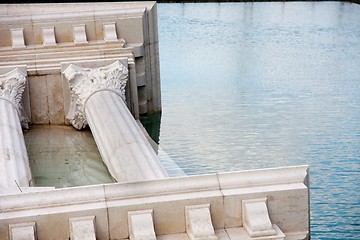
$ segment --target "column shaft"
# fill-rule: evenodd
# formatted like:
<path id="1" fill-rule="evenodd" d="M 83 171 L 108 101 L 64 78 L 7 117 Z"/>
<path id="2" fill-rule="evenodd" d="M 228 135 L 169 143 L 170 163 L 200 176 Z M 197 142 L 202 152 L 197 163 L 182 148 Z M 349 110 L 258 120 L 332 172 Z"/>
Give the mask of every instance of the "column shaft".
<path id="1" fill-rule="evenodd" d="M 25 143 L 17 110 L 13 104 L 6 100 L 0 98 L 0 169 L 0 187 L 28 187 L 31 182 L 31 174 Z"/>
<path id="2" fill-rule="evenodd" d="M 27 128 L 27 119 L 22 112 L 22 95 L 24 91 L 26 82 L 26 71 L 20 70 L 20 68 L 15 68 L 8 72 L 0 75 L 0 187 L 28 187 L 31 182 L 31 174 L 24 138 L 22 131 L 21 124 Z"/>
<path id="3" fill-rule="evenodd" d="M 110 173 L 118 182 L 130 182 L 163 178 L 168 176 L 159 159 L 139 127 L 136 121 L 125 104 L 125 88 L 129 75 L 129 69 L 123 63 L 129 59 L 120 59 L 107 66 L 96 68 L 84 68 L 72 64 L 68 65 L 63 72 L 63 76 L 69 81 L 70 91 L 72 95 L 71 110 L 67 116 L 73 126 L 79 130 L 89 125 L 103 160 L 107 166 Z M 136 90 L 136 83 L 134 80 L 130 87 L 131 91 Z M 132 78 L 136 74 L 134 66 L 132 66 L 131 70 Z M 131 97 L 137 99 L 137 95 L 131 92 Z M 100 62 L 92 62 L 92 67 Z"/>
<path id="4" fill-rule="evenodd" d="M 123 100 L 117 93 L 110 91 L 100 91 L 91 96 L 88 100 L 85 106 L 85 115 L 92 132 L 95 140 L 103 159 L 107 166 L 112 176 L 118 181 L 137 181 L 164 178 L 168 176 L 167 173 L 162 166 L 158 157 L 145 137 L 135 120 L 126 106 Z"/>

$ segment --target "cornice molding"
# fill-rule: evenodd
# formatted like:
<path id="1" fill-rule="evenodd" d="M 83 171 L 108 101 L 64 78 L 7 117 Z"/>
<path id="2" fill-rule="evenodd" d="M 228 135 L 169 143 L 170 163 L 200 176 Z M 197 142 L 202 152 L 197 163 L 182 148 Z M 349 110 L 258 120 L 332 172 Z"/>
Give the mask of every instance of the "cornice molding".
<path id="1" fill-rule="evenodd" d="M 86 127 L 88 125 L 85 114 L 85 107 L 88 99 L 96 93 L 102 91 L 111 91 L 117 93 L 125 101 L 125 88 L 128 77 L 128 69 L 119 61 L 115 61 L 115 62 L 105 67 L 95 68 L 85 68 L 70 64 L 63 72 L 63 74 L 69 83 L 71 97 L 70 110 L 67 117 L 72 125 L 77 129 L 81 129 Z"/>
<path id="2" fill-rule="evenodd" d="M 263 192 L 281 191 L 282 187 L 288 185 L 283 191 L 288 191 L 289 188 L 303 189 L 310 188 L 304 183 L 308 177 L 309 166 L 305 165 L 295 166 L 263 169 L 234 172 L 203 175 L 186 176 L 182 177 L 136 182 L 104 184 L 100 185 L 84 186 L 75 188 L 47 189 L 43 191 L 31 192 L 24 194 L 0 195 L 0 199 L 3 204 L 0 207 L 0 217 L 8 212 L 15 211 L 19 211 L 39 210 L 43 208 L 67 207 L 71 209 L 71 205 L 82 205 L 104 202 L 110 203 L 120 201 L 126 201 L 126 203 L 132 203 L 136 199 L 141 202 L 144 201 L 151 201 L 155 197 L 159 197 L 172 196 L 171 199 L 195 198 L 199 196 L 229 196 L 238 194 L 259 193 L 259 188 L 263 188 Z M 244 185 L 247 181 L 246 177 L 250 177 L 248 184 Z M 266 180 L 262 176 L 268 176 Z M 239 180 L 243 181 L 238 184 Z"/>
<path id="3" fill-rule="evenodd" d="M 16 68 L 4 74 L 0 75 L 0 98 L 9 102 L 14 106 L 18 113 L 20 122 L 22 127 L 27 129 L 29 121 L 24 111 L 22 103 L 22 96 L 26 85 L 27 75 L 17 68 Z"/>
<path id="4" fill-rule="evenodd" d="M 5 226 L 10 223 L 14 223 L 14 218 L 18 222 L 25 222 L 29 219 L 42 225 L 42 231 L 51 231 L 56 221 L 58 234 L 63 234 L 62 239 L 68 238 L 67 233 L 63 233 L 69 226 L 68 218 L 64 218 L 64 213 L 71 212 L 71 217 L 83 217 L 85 212 L 96 215 L 96 219 L 104 224 L 102 229 L 111 229 L 104 235 L 119 239 L 128 238 L 129 234 L 127 229 L 119 229 L 118 226 L 128 222 L 129 212 L 152 209 L 156 215 L 155 228 L 160 235 L 184 233 L 186 228 L 186 211 L 199 208 L 203 214 L 193 216 L 207 216 L 207 223 L 210 223 L 209 212 L 214 229 L 219 231 L 226 230 L 233 239 L 251 239 L 243 228 L 243 205 L 251 201 L 266 199 L 266 205 L 271 222 L 292 239 L 308 239 L 309 222 L 309 187 L 304 184 L 308 178 L 308 166 L 296 166 L 271 169 L 253 170 L 242 172 L 222 173 L 155 180 L 126 183 L 118 183 L 57 189 L 39 192 L 9 194 L 0 196 L 0 222 Z M 169 233 L 169 219 L 177 219 L 171 223 L 172 229 Z M 247 210 L 247 214 L 253 219 L 254 215 Z M 275 239 L 275 235 L 268 238 Z M 45 219 L 50 219 L 48 223 Z"/>

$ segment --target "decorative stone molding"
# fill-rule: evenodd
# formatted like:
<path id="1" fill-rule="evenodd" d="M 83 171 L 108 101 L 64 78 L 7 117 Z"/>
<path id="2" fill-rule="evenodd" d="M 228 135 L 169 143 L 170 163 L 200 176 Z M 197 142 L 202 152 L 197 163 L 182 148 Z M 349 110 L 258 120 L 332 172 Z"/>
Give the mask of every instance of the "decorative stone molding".
<path id="1" fill-rule="evenodd" d="M 185 206 L 186 226 L 186 231 L 188 235 L 190 240 L 216 240 L 218 239 L 215 234 L 211 218 L 210 208 L 210 204 L 205 204 L 201 205 Z"/>
<path id="2" fill-rule="evenodd" d="M 157 240 L 154 228 L 153 217 L 153 209 L 149 209 L 151 210 L 134 211 L 128 212 L 129 237 L 130 240 Z"/>
<path id="3" fill-rule="evenodd" d="M 34 222 L 27 222 L 29 223 L 25 223 L 13 224 L 9 225 L 9 234 L 10 240 L 35 240 L 37 239 L 36 232 L 36 223 Z"/>
<path id="4" fill-rule="evenodd" d="M 273 236 L 277 234 L 274 228 L 273 230 L 272 224 L 270 220 L 266 203 L 266 198 L 257 199 L 245 200 L 242 201 L 243 217 L 243 225 L 250 237 L 260 237 Z"/>
<path id="5" fill-rule="evenodd" d="M 25 44 L 23 29 L 24 28 L 12 28 L 14 29 L 10 29 L 11 33 L 12 44 L 12 48 L 24 48 L 26 47 Z"/>
<path id="6" fill-rule="evenodd" d="M 113 23 L 105 23 L 103 24 L 104 36 L 104 40 L 107 42 L 118 41 L 116 30 L 116 27 L 115 22 L 111 22 Z"/>
<path id="7" fill-rule="evenodd" d="M 153 209 L 153 220 L 155 232 L 158 240 L 179 239 L 188 239 L 186 232 L 186 207 L 211 203 L 211 221 L 217 237 L 222 240 L 236 240 L 267 239 L 265 238 L 251 238 L 243 227 L 242 214 L 242 202 L 251 199 L 267 198 L 267 205 L 269 216 L 273 224 L 273 228 L 277 231 L 276 224 L 288 239 L 309 239 L 309 186 L 303 183 L 308 179 L 308 166 L 297 166 L 280 168 L 193 176 L 127 183 L 108 184 L 58 189 L 24 194 L 0 195 L 0 226 L 7 226 L 16 222 L 25 222 L 29 219 L 37 223 L 38 239 L 69 239 L 69 222 L 66 216 L 77 217 L 82 217 L 87 213 L 96 216 L 96 233 L 98 239 L 129 239 L 128 212 Z M 8 232 L 7 227 L 0 228 L 0 239 L 6 239 Z M 268 239 L 285 239 L 279 235 L 266 238 Z M 229 238 L 223 238 L 219 235 L 222 231 Z M 204 218 L 209 220 L 208 214 L 203 214 Z"/>
<path id="8" fill-rule="evenodd" d="M 84 44 L 88 43 L 87 39 L 86 32 L 85 24 L 80 24 L 76 25 L 73 25 L 73 35 L 74 43 L 77 44 Z"/>
<path id="9" fill-rule="evenodd" d="M 87 217 L 70 218 L 69 220 L 70 236 L 70 240 L 96 240 L 95 225 L 95 216 L 85 216 Z"/>
<path id="10" fill-rule="evenodd" d="M 69 113 L 67 117 L 72 125 L 77 129 L 85 128 L 87 124 L 85 113 L 85 105 L 89 98 L 96 93 L 102 91 L 111 91 L 117 93 L 125 101 L 125 88 L 128 77 L 128 69 L 123 64 L 116 60 L 115 62 L 105 67 L 95 68 L 84 68 L 71 64 L 66 69 L 63 73 L 69 83 L 72 98 Z"/>
<path id="11" fill-rule="evenodd" d="M 69 103 L 66 95 L 61 92 L 62 79 L 59 75 L 59 64 L 66 62 L 105 60 L 127 58 L 136 58 L 137 71 L 144 69 L 147 78 L 145 87 L 148 94 L 147 105 L 148 113 L 161 112 L 160 73 L 158 47 L 157 5 L 155 1 L 131 2 L 104 2 L 100 4 L 79 3 L 43 4 L 39 5 L 35 4 L 7 4 L 0 8 L 3 29 L 2 33 L 1 66 L 7 66 L 26 65 L 28 70 L 29 87 L 33 88 L 28 92 L 31 98 L 31 121 L 35 124 L 68 124 L 65 115 L 68 111 Z M 139 104 L 132 101 L 137 97 L 129 92 L 126 106 L 134 105 L 130 110 L 137 119 Z M 85 24 L 85 29 L 78 25 Z M 136 80 L 136 74 L 131 76 Z M 24 110 L 28 110 L 26 104 Z"/>
<path id="12" fill-rule="evenodd" d="M 116 28 L 116 23 L 114 22 L 110 22 L 112 23 L 104 23 L 103 25 L 104 41 L 107 42 L 120 42 L 124 44 L 125 44 L 125 40 L 122 38 L 118 39 Z"/>
<path id="13" fill-rule="evenodd" d="M 26 81 L 27 75 L 25 74 L 17 68 L 16 68 L 11 71 L 5 74 L 0 75 L 0 98 L 9 102 L 14 106 L 18 113 L 21 124 L 23 128 L 28 128 L 28 119 L 24 111 L 22 103 L 22 95 L 24 91 L 26 85 Z"/>
<path id="14" fill-rule="evenodd" d="M 45 46 L 55 46 L 57 45 L 56 40 L 54 26 L 49 26 L 51 27 L 44 27 L 42 28 L 43 44 Z"/>

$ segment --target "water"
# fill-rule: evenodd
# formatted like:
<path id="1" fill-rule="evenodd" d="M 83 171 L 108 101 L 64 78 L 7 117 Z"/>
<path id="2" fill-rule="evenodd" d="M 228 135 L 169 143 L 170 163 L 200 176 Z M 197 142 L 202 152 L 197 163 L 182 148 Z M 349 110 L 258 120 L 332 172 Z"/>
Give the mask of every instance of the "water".
<path id="1" fill-rule="evenodd" d="M 311 189 L 311 239 L 360 239 L 360 41 L 360 5 L 336 2 L 273 2 L 269 3 L 220 3 L 158 4 L 159 31 L 163 110 L 159 140 L 160 145 L 187 174 L 196 174 L 306 164 L 310 165 Z"/>
<path id="2" fill-rule="evenodd" d="M 80 186 L 107 183 L 112 183 L 113 181 L 109 172 L 101 158 L 100 154 L 91 133 L 90 129 L 79 131 L 70 126 L 40 125 L 33 125 L 24 134 L 34 185 L 38 187 L 54 187 L 58 188 Z"/>

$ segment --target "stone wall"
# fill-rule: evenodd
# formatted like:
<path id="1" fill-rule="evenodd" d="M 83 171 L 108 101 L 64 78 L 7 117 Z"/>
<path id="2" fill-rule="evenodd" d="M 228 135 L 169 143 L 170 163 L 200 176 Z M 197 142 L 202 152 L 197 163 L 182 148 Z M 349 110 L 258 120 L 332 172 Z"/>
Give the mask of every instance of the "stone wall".
<path id="1" fill-rule="evenodd" d="M 61 62 L 85 61 L 89 60 L 127 58 L 130 64 L 134 65 L 135 70 L 132 77 L 136 83 L 136 90 L 131 97 L 131 92 L 127 91 L 128 106 L 136 119 L 141 114 L 157 112 L 161 111 L 160 83 L 157 26 L 157 15 L 155 2 L 138 3 L 112 3 L 101 5 L 81 3 L 75 4 L 57 4 L 55 9 L 52 4 L 27 4 L 19 5 L 5 4 L 0 7 L 0 29 L 2 33 L 0 37 L 0 67 L 26 65 L 28 70 L 28 83 L 31 107 L 30 115 L 31 123 L 38 124 L 61 124 L 66 123 L 66 96 L 68 89 L 64 89 L 60 66 Z"/>

